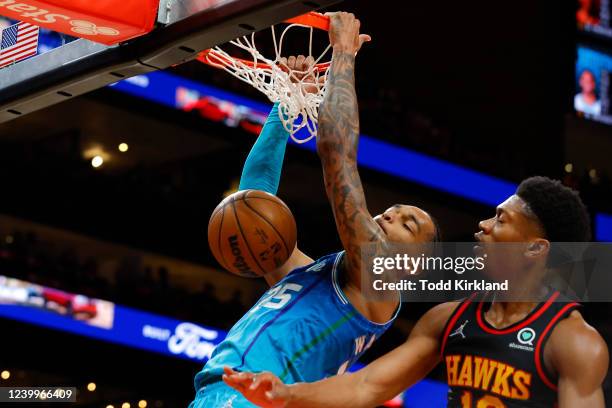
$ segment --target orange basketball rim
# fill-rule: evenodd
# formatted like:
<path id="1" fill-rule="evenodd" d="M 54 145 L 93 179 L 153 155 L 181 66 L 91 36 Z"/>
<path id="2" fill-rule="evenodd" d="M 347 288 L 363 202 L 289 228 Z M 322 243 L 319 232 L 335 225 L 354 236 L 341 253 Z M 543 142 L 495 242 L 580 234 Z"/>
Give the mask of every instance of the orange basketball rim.
<path id="1" fill-rule="evenodd" d="M 261 62 L 234 57 L 228 57 L 218 52 L 214 49 L 208 49 L 201 52 L 198 58 L 199 61 L 211 66 L 218 68 L 224 68 L 224 66 L 230 65 L 234 62 L 238 62 L 252 68 L 256 68 L 263 69 L 270 68 L 269 65 Z M 330 18 L 318 12 L 309 12 L 309 13 L 286 20 L 284 23 L 317 29 L 324 31 L 329 31 L 330 23 Z M 314 70 L 321 72 L 326 72 L 330 65 L 330 62 L 323 62 L 315 65 Z"/>

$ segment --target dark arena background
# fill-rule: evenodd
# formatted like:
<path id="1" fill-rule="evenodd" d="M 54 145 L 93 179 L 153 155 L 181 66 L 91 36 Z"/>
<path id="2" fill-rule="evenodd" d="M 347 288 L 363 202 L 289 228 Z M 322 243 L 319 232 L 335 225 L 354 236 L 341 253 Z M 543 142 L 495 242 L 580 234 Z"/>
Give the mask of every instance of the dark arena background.
<path id="1" fill-rule="evenodd" d="M 159 27 L 145 37 L 122 44 L 113 56 L 78 60 L 78 55 L 65 56 L 66 67 L 27 77 L 37 59 L 84 41 L 41 28 L 37 56 L 0 70 L 0 364 L 0 386 L 76 386 L 78 402 L 59 406 L 109 408 L 185 408 L 194 396 L 193 379 L 214 347 L 266 289 L 264 281 L 239 278 L 224 271 L 209 251 L 206 233 L 208 219 L 220 200 L 237 189 L 242 165 L 272 105 L 254 89 L 221 71 L 192 60 L 179 65 L 169 50 L 179 37 L 198 34 L 188 18 L 169 27 Z M 584 12 L 584 1 L 484 2 L 428 1 L 375 3 L 364 0 L 347 0 L 337 4 L 308 2 L 283 13 L 295 15 L 323 5 L 323 11 L 344 10 L 355 13 L 374 40 L 359 53 L 356 79 L 361 121 L 360 171 L 370 212 L 377 215 L 392 203 L 409 203 L 429 209 L 442 227 L 445 241 L 472 241 L 479 221 L 494 214 L 495 205 L 524 178 L 536 174 L 549 176 L 579 190 L 590 212 L 595 240 L 612 242 L 612 106 L 610 102 L 610 76 L 612 72 L 612 33 L 608 1 L 595 1 Z M 288 146 L 278 195 L 291 209 L 297 221 L 299 246 L 317 257 L 341 248 L 313 143 Z M 436 369 L 429 378 L 386 405 L 392 407 L 445 407 L 446 387 L 442 369 Z M 404 304 L 399 320 L 364 357 L 363 365 L 403 342 L 429 304 Z M 587 304 L 582 312 L 610 345 L 612 307 L 605 303 Z M 81 91 L 66 96 L 65 101 L 37 98 L 45 90 L 58 90 L 72 77 L 83 78 Z M 598 109 L 585 106 L 582 98 L 585 71 L 593 72 Z M 123 64 L 124 73 L 96 82 L 115 65 Z M 136 58 L 142 65 L 124 63 L 132 52 L 151 57 Z M 603 386 L 608 401 L 612 401 L 612 384 L 609 375 Z M 22 112 L 10 105 L 36 99 Z M 33 306 L 21 309 L 13 304 L 26 297 Z M 15 23 L 7 16 L 1 20 L 3 29 Z"/>

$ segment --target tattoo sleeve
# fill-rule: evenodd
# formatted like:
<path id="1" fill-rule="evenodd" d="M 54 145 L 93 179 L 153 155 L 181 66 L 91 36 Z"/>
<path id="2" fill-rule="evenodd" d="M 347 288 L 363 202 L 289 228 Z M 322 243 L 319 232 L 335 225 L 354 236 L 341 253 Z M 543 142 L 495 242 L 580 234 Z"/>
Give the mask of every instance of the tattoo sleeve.
<path id="1" fill-rule="evenodd" d="M 377 245 L 376 253 L 383 252 L 386 245 L 386 236 L 368 212 L 362 185 L 357 168 L 357 153 L 359 133 L 358 105 L 354 83 L 355 56 L 348 53 L 334 51 L 325 98 L 320 107 L 318 123 L 317 148 L 322 164 L 326 191 L 332 207 L 338 232 L 347 255 L 345 260 L 350 275 L 360 286 L 362 259 L 360 246 L 368 243 Z"/>

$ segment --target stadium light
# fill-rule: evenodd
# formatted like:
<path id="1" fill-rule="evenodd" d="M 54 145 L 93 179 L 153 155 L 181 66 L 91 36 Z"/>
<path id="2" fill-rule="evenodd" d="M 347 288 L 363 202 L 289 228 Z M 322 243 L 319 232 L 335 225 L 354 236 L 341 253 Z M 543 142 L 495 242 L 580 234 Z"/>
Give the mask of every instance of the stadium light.
<path id="1" fill-rule="evenodd" d="M 6 380 L 10 378 L 10 372 L 7 370 L 3 370 L 5 371 L 2 371 L 0 375 L 3 380 Z"/>
<path id="2" fill-rule="evenodd" d="M 138 407 L 141 408 L 146 408 L 147 406 L 147 401 L 145 400 L 140 400 L 138 403 Z"/>
<path id="3" fill-rule="evenodd" d="M 96 390 L 96 384 L 92 382 L 90 382 L 87 386 L 88 391 L 92 392 Z"/>
<path id="4" fill-rule="evenodd" d="M 118 150 L 123 153 L 127 152 L 129 149 L 129 145 L 126 143 L 120 143 L 118 146 Z"/>
<path id="5" fill-rule="evenodd" d="M 97 168 L 99 168 L 104 163 L 104 159 L 100 156 L 99 155 L 92 158 L 91 163 L 92 167 Z"/>

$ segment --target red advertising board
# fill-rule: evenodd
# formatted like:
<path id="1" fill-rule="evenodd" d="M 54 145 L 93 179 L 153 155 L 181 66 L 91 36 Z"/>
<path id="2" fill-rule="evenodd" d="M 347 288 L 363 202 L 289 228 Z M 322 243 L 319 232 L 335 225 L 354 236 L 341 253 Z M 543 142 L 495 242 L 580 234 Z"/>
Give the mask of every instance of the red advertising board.
<path id="1" fill-rule="evenodd" d="M 46 1 L 38 0 L 0 0 L 0 14 L 13 19 L 27 22 L 45 28 L 108 45 L 116 44 L 142 35 L 151 31 L 156 20 L 159 0 L 50 0 Z"/>

